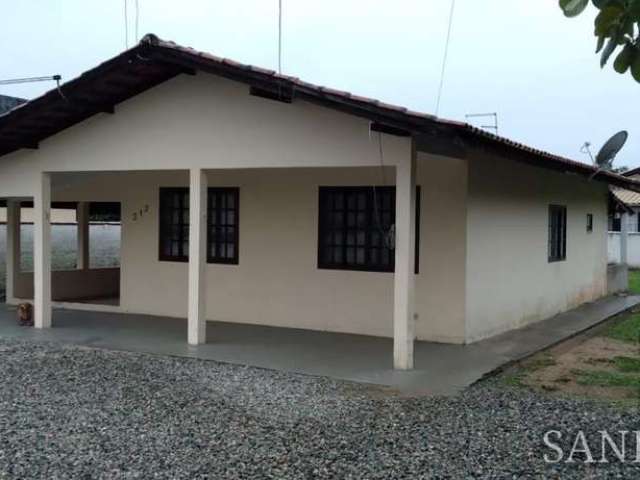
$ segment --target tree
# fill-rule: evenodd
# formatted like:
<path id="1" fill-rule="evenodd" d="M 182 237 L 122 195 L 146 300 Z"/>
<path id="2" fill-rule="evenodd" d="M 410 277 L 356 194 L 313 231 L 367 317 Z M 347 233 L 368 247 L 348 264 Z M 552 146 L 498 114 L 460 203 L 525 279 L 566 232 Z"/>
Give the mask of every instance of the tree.
<path id="1" fill-rule="evenodd" d="M 628 171 L 629 171 L 629 167 L 625 166 L 621 166 L 617 167 L 613 167 L 611 170 L 611 172 L 619 174 L 622 174 Z"/>
<path id="2" fill-rule="evenodd" d="M 613 66 L 618 73 L 623 74 L 629 72 L 636 81 L 640 83 L 640 0 L 590 0 L 559 0 L 560 7 L 567 17 L 575 17 L 581 14 L 591 2 L 599 12 L 595 20 L 595 29 L 594 33 L 597 38 L 597 46 L 596 53 L 601 53 L 600 67 L 605 66 L 613 54 L 617 52 Z"/>

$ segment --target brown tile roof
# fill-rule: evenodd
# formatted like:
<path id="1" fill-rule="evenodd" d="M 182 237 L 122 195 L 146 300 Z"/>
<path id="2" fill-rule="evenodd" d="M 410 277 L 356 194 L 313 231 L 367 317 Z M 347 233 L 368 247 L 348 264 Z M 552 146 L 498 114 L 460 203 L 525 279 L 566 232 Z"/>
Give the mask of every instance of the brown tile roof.
<path id="1" fill-rule="evenodd" d="M 516 161 L 568 173 L 573 173 L 640 192 L 640 182 L 614 173 L 599 171 L 592 166 L 543 151 L 490 133 L 465 123 L 443 119 L 424 113 L 335 89 L 306 82 L 292 76 L 279 74 L 272 70 L 245 64 L 163 40 L 149 33 L 134 47 L 95 67 L 63 85 L 60 90 L 54 89 L 0 116 L 0 156 L 22 148 L 36 148 L 38 142 L 99 112 L 113 112 L 113 106 L 177 75 L 201 70 L 247 84 L 254 87 L 286 95 L 365 118 L 390 128 L 404 131 L 417 139 L 426 138 L 442 140 L 449 143 L 486 149 Z"/>

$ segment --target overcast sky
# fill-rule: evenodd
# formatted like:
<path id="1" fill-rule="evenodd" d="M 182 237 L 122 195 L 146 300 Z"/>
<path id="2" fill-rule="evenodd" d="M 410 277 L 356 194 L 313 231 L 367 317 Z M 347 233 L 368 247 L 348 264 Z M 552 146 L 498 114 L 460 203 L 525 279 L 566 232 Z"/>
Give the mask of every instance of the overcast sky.
<path id="1" fill-rule="evenodd" d="M 440 117 L 464 120 L 467 113 L 498 111 L 501 135 L 581 161 L 588 161 L 579 148 L 588 139 L 596 150 L 612 133 L 627 128 L 631 139 L 618 158 L 617 165 L 640 166 L 640 84 L 607 68 L 601 70 L 594 52 L 593 11 L 577 19 L 565 19 L 555 0 L 457 0 Z M 347 90 L 433 114 L 435 107 L 451 0 L 283 0 L 283 72 L 316 83 Z M 2 3 L 3 20 L 0 32 L 0 79 L 58 74 L 66 81 L 125 49 L 124 0 L 22 0 Z M 139 37 L 150 31 L 166 39 L 248 63 L 273 68 L 277 66 L 277 0 L 139 0 Z M 32 98 L 51 88 L 49 83 L 0 87 L 0 93 Z M 134 0 L 129 0 L 129 44 L 135 41 Z"/>

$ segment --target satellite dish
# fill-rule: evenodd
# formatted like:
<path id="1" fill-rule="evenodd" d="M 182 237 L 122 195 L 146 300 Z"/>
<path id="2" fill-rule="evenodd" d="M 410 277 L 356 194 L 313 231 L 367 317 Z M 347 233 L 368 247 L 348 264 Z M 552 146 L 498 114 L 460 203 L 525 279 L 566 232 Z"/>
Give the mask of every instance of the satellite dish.
<path id="1" fill-rule="evenodd" d="M 596 156 L 594 162 L 597 167 L 601 170 L 611 170 L 613 162 L 616 156 L 624 146 L 628 138 L 628 131 L 620 131 L 614 135 L 605 143 Z"/>

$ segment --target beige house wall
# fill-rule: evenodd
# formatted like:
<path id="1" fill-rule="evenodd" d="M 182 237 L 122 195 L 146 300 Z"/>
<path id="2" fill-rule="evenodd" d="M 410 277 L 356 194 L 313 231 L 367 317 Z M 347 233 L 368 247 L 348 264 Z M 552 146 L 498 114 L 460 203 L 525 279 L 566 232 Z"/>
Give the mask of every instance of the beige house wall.
<path id="1" fill-rule="evenodd" d="M 210 170 L 207 174 L 209 186 L 236 186 L 240 188 L 240 260 L 238 265 L 207 265 L 207 298 L 209 319 L 392 337 L 393 274 L 317 269 L 318 221 L 318 187 L 326 185 L 381 185 L 383 176 L 381 168 L 367 168 Z M 463 296 L 464 280 L 464 223 L 466 162 L 447 158 L 429 158 L 420 155 L 417 175 L 422 194 L 421 211 L 420 273 L 416 277 L 417 338 L 446 342 L 464 342 L 464 320 Z M 87 175 L 81 185 L 74 181 L 62 190 L 54 188 L 54 199 L 64 201 L 85 196 L 96 188 L 119 190 L 122 202 L 121 291 L 120 307 L 123 311 L 181 317 L 187 316 L 187 263 L 158 261 L 158 212 L 159 188 L 165 186 L 188 186 L 188 177 L 185 171 Z M 394 182 L 394 168 L 385 168 L 384 179 L 388 185 Z M 65 185 L 65 176 L 59 176 L 53 181 Z"/>
<path id="2" fill-rule="evenodd" d="M 607 290 L 607 185 L 497 158 L 478 157 L 469 163 L 469 195 L 468 199 L 466 305 L 467 326 L 466 339 L 470 342 L 547 318 L 583 303 L 604 296 Z M 567 205 L 567 261 L 548 263 L 548 208 L 550 204 Z M 591 234 L 586 232 L 586 218 L 588 213 L 594 214 L 594 229 Z"/>
<path id="3" fill-rule="evenodd" d="M 69 224 L 76 223 L 76 211 L 73 209 L 51 209 L 51 223 L 62 223 Z M 33 223 L 34 217 L 33 208 L 21 208 L 21 223 Z M 7 211 L 6 207 L 0 207 L 0 223 L 6 223 L 7 219 Z"/>
<path id="4" fill-rule="evenodd" d="M 32 196 L 37 184 L 36 172 L 167 170 L 195 168 L 240 168 L 374 166 L 380 164 L 377 134 L 369 135 L 369 121 L 301 101 L 288 104 L 249 95 L 249 86 L 207 74 L 192 76 L 179 76 L 122 103 L 115 107 L 115 114 L 98 114 L 41 142 L 39 150 L 20 150 L 1 158 L 0 192 L 6 197 Z M 383 134 L 384 164 L 394 165 L 411 155 L 411 139 Z"/>
<path id="5" fill-rule="evenodd" d="M 68 301 L 90 299 L 116 298 L 119 294 L 120 286 L 120 270 L 116 268 L 95 268 L 83 270 L 60 270 L 52 271 L 52 301 Z M 14 291 L 16 299 L 33 299 L 34 291 L 34 272 L 20 272 L 16 275 Z"/>

